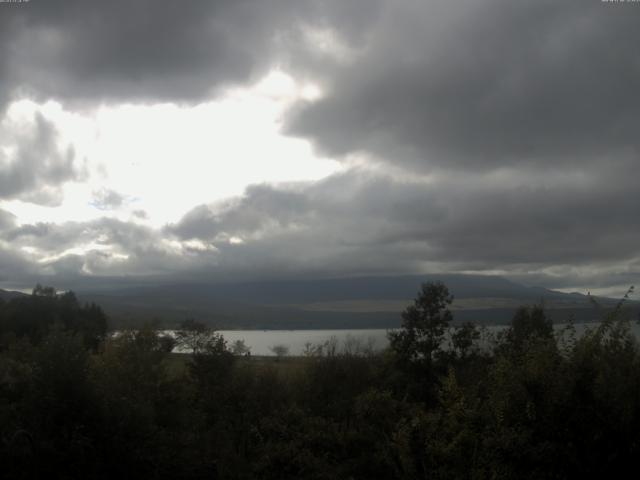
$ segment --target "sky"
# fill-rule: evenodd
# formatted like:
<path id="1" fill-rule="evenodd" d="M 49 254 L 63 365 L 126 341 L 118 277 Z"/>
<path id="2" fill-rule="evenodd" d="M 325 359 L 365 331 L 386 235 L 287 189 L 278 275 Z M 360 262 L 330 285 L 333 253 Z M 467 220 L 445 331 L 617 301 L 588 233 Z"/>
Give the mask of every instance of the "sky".
<path id="1" fill-rule="evenodd" d="M 0 287 L 25 289 L 39 282 L 63 288 L 134 283 L 309 278 L 456 272 L 500 275 L 528 284 L 564 290 L 619 295 L 640 278 L 640 134 L 640 3 L 585 0 L 515 2 L 506 0 L 203 0 L 165 1 L 34 0 L 0 3 Z"/>

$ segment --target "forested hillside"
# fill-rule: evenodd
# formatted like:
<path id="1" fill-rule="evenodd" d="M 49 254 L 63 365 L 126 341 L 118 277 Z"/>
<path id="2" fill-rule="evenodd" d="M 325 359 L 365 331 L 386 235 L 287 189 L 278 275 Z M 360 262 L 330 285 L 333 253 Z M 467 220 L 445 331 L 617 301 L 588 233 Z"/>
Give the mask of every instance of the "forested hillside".
<path id="1" fill-rule="evenodd" d="M 98 305 L 80 305 L 72 293 L 57 295 L 53 289 L 37 287 L 33 295 L 0 303 L 0 460 L 4 478 L 144 478 L 302 479 L 621 478 L 635 467 L 640 448 L 640 349 L 629 328 L 631 322 L 622 302 L 604 313 L 599 325 L 577 339 L 570 326 L 557 334 L 541 306 L 520 307 L 506 332 L 495 337 L 488 348 L 480 348 L 478 329 L 471 323 L 452 328 L 451 297 L 443 283 L 424 283 L 414 302 L 401 313 L 402 328 L 390 335 L 390 349 L 378 355 L 361 345 L 328 343 L 309 348 L 305 357 L 265 359 L 234 355 L 220 334 L 195 321 L 185 322 L 176 340 L 189 348 L 191 354 L 171 354 L 175 342 L 148 327 L 108 337 L 106 319 Z"/>

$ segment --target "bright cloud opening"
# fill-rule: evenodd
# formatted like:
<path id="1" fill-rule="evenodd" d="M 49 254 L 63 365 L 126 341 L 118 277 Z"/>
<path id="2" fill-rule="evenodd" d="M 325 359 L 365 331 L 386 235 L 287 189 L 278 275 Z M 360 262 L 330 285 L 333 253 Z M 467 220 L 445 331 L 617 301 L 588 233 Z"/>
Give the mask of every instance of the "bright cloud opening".
<path id="1" fill-rule="evenodd" d="M 28 119 L 40 114 L 53 123 L 59 131 L 61 142 L 73 146 L 77 159 L 88 172 L 84 182 L 69 182 L 62 187 L 64 196 L 61 205 L 54 207 L 38 205 L 22 200 L 1 201 L 0 207 L 16 215 L 21 223 L 83 221 L 109 216 L 126 221 L 136 221 L 158 227 L 177 220 L 194 206 L 242 194 L 245 188 L 251 184 L 317 180 L 336 172 L 340 167 L 337 161 L 317 157 L 307 140 L 285 137 L 280 132 L 282 117 L 288 108 L 298 101 L 314 101 L 321 97 L 322 91 L 315 85 L 297 82 L 292 76 L 275 69 L 253 86 L 228 90 L 221 98 L 192 106 L 181 106 L 171 103 L 150 105 L 131 104 L 103 106 L 92 112 L 72 113 L 56 102 L 41 104 L 28 100 L 15 101 L 7 111 L 10 118 Z M 118 195 L 122 200 L 109 205 L 95 199 L 96 192 Z M 2 145 L 6 150 L 12 145 Z"/>

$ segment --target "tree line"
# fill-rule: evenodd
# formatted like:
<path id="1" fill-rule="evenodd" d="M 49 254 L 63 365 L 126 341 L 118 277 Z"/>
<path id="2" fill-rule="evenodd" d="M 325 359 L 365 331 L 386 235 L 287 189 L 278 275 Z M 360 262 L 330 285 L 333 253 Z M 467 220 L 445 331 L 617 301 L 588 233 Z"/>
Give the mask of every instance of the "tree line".
<path id="1" fill-rule="evenodd" d="M 451 295 L 441 282 L 423 284 L 414 302 L 402 314 L 402 328 L 389 333 L 390 347 L 380 354 L 357 345 L 341 348 L 335 344 L 307 348 L 305 357 L 269 361 L 235 354 L 221 335 L 195 321 L 185 322 L 176 340 L 167 338 L 150 327 L 108 335 L 106 317 L 98 305 L 81 305 L 71 291 L 60 295 L 51 288 L 38 286 L 30 296 L 0 303 L 0 466 L 3 478 L 91 478 L 352 479 L 567 478 L 616 477 L 633 470 L 640 446 L 640 352 L 622 301 L 597 326 L 578 336 L 570 325 L 559 333 L 541 306 L 520 307 L 508 328 L 484 344 L 473 323 L 452 328 Z M 190 354 L 171 353 L 177 340 Z"/>

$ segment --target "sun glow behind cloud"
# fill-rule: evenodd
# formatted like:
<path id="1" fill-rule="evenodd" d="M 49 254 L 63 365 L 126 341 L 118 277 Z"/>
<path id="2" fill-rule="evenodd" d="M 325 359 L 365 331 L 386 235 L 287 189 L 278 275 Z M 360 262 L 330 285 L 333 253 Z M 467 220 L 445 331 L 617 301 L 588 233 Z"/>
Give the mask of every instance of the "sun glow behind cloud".
<path id="1" fill-rule="evenodd" d="M 317 85 L 300 83 L 282 71 L 275 70 L 251 87 L 228 90 L 222 97 L 196 105 L 156 104 L 152 105 L 132 104 L 103 106 L 95 110 L 81 113 L 71 112 L 56 102 L 38 104 L 30 100 L 15 101 L 8 110 L 9 120 L 23 124 L 39 114 L 54 124 L 60 133 L 60 141 L 75 148 L 77 166 L 87 171 L 83 182 L 70 182 L 63 186 L 64 197 L 61 205 L 52 207 L 16 200 L 0 202 L 0 206 L 16 215 L 20 223 L 84 221 L 106 216 L 158 226 L 175 221 L 195 206 L 242 194 L 245 188 L 250 184 L 316 180 L 340 170 L 338 162 L 315 155 L 308 141 L 283 136 L 280 132 L 282 116 L 293 103 L 315 101 L 323 95 Z M 112 192 L 123 200 L 111 208 L 99 205 L 94 196 L 101 192 Z"/>

